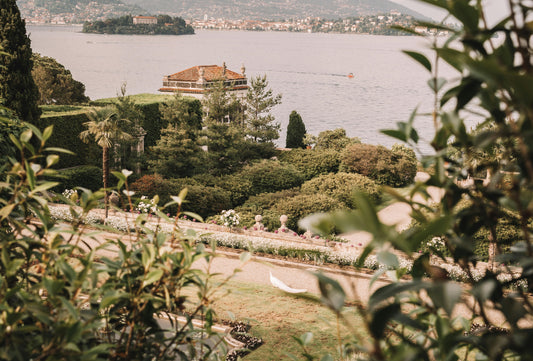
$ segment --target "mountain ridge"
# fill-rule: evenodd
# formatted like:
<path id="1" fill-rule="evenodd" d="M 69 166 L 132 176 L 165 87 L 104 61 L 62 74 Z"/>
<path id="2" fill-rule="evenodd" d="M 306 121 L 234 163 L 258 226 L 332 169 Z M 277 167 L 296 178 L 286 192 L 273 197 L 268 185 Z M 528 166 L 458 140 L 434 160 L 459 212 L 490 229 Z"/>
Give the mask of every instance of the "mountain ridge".
<path id="1" fill-rule="evenodd" d="M 412 15 L 419 16 L 421 15 L 408 8 L 388 0 L 332 0 L 325 2 L 321 0 L 123 0 L 124 3 L 141 7 L 150 12 L 161 12 L 175 14 L 185 18 L 201 19 L 205 16 L 212 18 L 241 19 L 252 19 L 261 20 L 270 19 L 274 20 L 290 18 L 320 17 L 329 19 L 365 15 L 374 15 L 380 13 L 387 13 L 393 10 Z"/>
<path id="2" fill-rule="evenodd" d="M 70 18 L 83 21 L 101 19 L 125 15 L 167 14 L 188 19 L 216 18 L 233 19 L 268 20 L 276 20 L 294 18 L 319 17 L 329 19 L 334 19 L 365 15 L 372 15 L 388 13 L 393 10 L 418 17 L 423 16 L 406 7 L 388 0 L 332 0 L 325 2 L 321 0 L 18 0 L 17 3 L 24 17 L 47 16 L 51 18 L 56 15 L 62 15 L 69 14 Z"/>

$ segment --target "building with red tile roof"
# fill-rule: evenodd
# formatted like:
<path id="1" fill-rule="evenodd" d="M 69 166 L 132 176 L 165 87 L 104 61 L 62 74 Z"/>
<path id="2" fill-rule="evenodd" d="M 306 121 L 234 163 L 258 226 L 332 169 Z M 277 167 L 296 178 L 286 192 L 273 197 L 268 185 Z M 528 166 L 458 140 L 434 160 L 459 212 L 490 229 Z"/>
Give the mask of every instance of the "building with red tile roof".
<path id="1" fill-rule="evenodd" d="M 213 65 L 205 65 L 195 66 L 174 74 L 163 77 L 163 86 L 158 90 L 161 92 L 179 92 L 185 95 L 201 98 L 208 92 L 209 88 L 218 82 L 223 82 L 228 91 L 236 93 L 238 96 L 243 95 L 247 92 L 248 87 L 244 64 L 241 68 L 241 74 L 227 69 L 225 63 L 221 66 Z"/>

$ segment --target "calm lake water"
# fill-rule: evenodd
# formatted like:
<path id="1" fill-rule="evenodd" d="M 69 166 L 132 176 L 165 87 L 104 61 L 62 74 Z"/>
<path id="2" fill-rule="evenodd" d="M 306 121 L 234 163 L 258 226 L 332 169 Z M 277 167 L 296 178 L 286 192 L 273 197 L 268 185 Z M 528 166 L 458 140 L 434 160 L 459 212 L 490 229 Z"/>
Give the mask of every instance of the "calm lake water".
<path id="1" fill-rule="evenodd" d="M 128 94 L 156 93 L 161 84 L 163 76 L 183 70 L 191 66 L 226 63 L 229 69 L 240 72 L 241 63 L 245 65 L 248 77 L 266 74 L 272 91 L 283 94 L 282 104 L 273 109 L 273 113 L 282 126 L 282 134 L 278 144 L 284 146 L 289 113 L 294 109 L 301 114 L 308 132 L 316 135 L 323 130 L 345 128 L 349 136 L 359 136 L 364 142 L 391 146 L 394 140 L 379 133 L 380 129 L 394 128 L 397 121 L 406 121 L 415 107 L 420 106 L 420 110 L 427 111 L 431 110 L 432 96 L 426 84 L 429 74 L 400 50 L 413 50 L 426 51 L 426 43 L 418 37 L 393 37 L 362 35 L 272 32 L 198 31 L 196 35 L 184 36 L 144 36 L 83 34 L 78 26 L 27 26 L 34 51 L 56 59 L 70 70 L 75 78 L 85 84 L 87 95 L 92 99 L 115 97 L 122 83 L 126 81 Z M 420 118 L 415 124 L 423 138 L 430 139 L 433 133 L 431 119 Z M 352 80 L 346 76 L 350 73 L 355 74 Z"/>

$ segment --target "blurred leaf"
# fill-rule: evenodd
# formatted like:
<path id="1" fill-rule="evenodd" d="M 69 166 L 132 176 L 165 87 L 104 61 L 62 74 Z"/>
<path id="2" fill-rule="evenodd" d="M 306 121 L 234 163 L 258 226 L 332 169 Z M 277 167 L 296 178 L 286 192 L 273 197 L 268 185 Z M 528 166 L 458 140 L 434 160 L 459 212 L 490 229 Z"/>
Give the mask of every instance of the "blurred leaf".
<path id="1" fill-rule="evenodd" d="M 438 282 L 428 289 L 428 293 L 434 304 L 437 307 L 443 308 L 450 317 L 456 304 L 460 299 L 462 291 L 461 286 L 454 282 Z"/>
<path id="2" fill-rule="evenodd" d="M 382 264 L 393 268 L 397 268 L 399 267 L 399 263 L 398 258 L 396 255 L 391 252 L 387 251 L 382 251 L 377 254 L 377 260 Z"/>
<path id="3" fill-rule="evenodd" d="M 402 312 L 399 304 L 395 303 L 378 309 L 373 312 L 371 322 L 369 326 L 370 330 L 372 334 L 375 338 L 380 339 L 383 335 L 388 323 L 397 315 Z"/>
<path id="4" fill-rule="evenodd" d="M 343 289 L 337 281 L 330 278 L 321 273 L 317 273 L 316 276 L 318 279 L 322 302 L 336 313 L 340 313 L 340 312 L 344 306 L 346 296 Z"/>
<path id="5" fill-rule="evenodd" d="M 423 66 L 430 72 L 432 71 L 432 66 L 430 61 L 422 54 L 417 52 L 411 51 L 405 51 L 404 49 L 403 53 L 404 53 L 419 63 Z"/>
<path id="6" fill-rule="evenodd" d="M 144 278 L 142 287 L 145 287 L 156 282 L 160 280 L 164 273 L 164 271 L 160 269 L 156 269 L 151 271 L 147 274 L 145 280 Z"/>

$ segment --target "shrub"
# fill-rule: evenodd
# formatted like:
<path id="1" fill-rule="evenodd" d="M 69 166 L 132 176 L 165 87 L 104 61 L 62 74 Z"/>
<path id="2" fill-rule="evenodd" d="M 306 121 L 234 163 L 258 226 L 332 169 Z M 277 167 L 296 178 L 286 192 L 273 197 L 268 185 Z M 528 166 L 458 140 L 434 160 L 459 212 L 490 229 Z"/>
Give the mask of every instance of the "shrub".
<path id="1" fill-rule="evenodd" d="M 238 178 L 250 181 L 252 185 L 251 192 L 252 195 L 263 193 L 272 192 L 299 186 L 303 183 L 304 179 L 301 173 L 294 167 L 288 164 L 283 164 L 277 161 L 261 161 L 263 162 L 256 163 L 245 168 L 237 174 Z"/>
<path id="2" fill-rule="evenodd" d="M 325 149 L 330 149 L 334 150 L 341 151 L 349 145 L 354 144 L 361 143 L 360 138 L 351 138 L 347 137 L 345 129 L 339 128 L 334 130 L 328 130 L 320 132 L 316 140 L 316 149 L 324 150 Z"/>
<path id="3" fill-rule="evenodd" d="M 289 117 L 289 122 L 287 127 L 286 146 L 288 148 L 305 148 L 304 139 L 306 133 L 306 129 L 301 117 L 296 111 L 292 111 Z"/>
<path id="4" fill-rule="evenodd" d="M 353 197 L 355 191 L 364 192 L 375 202 L 379 201 L 380 197 L 380 188 L 376 183 L 376 182 L 365 176 L 359 174 L 347 173 L 334 174 L 322 175 L 304 183 L 301 189 L 302 193 L 309 194 L 324 194 L 336 199 L 350 208 L 356 208 Z"/>
<path id="5" fill-rule="evenodd" d="M 186 200 L 182 207 L 182 210 L 193 212 L 204 218 L 220 213 L 223 210 L 231 209 L 230 193 L 218 187 L 210 187 L 199 185 L 187 186 L 188 190 Z"/>
<path id="6" fill-rule="evenodd" d="M 81 165 L 101 165 L 102 159 L 102 149 L 94 142 L 85 143 L 80 139 L 79 134 L 86 129 L 83 124 L 88 121 L 87 114 L 88 109 L 80 109 L 79 111 L 65 114 L 47 114 L 41 117 L 39 123 L 40 130 L 42 130 L 51 125 L 55 127 L 52 135 L 47 142 L 47 146 L 67 149 L 75 154 L 62 154 L 56 168 L 64 168 L 73 167 Z"/>
<path id="7" fill-rule="evenodd" d="M 400 187 L 405 186 L 413 182 L 417 169 L 417 165 L 416 158 L 412 158 L 410 154 L 405 151 L 405 147 L 398 148 L 398 153 L 381 146 L 366 144 L 354 144 L 349 146 L 342 152 L 340 170 L 347 172 L 359 173 L 373 179 L 380 184 L 396 187 Z"/>
<path id="8" fill-rule="evenodd" d="M 102 169 L 95 166 L 81 166 L 79 167 L 61 170 L 57 172 L 57 176 L 52 179 L 61 183 L 52 189 L 60 194 L 65 189 L 73 189 L 76 187 L 82 187 L 94 191 L 102 188 L 103 182 Z"/>
<path id="9" fill-rule="evenodd" d="M 200 184 L 210 186 L 217 186 L 229 192 L 232 205 L 233 208 L 243 204 L 248 199 L 251 194 L 252 187 L 252 183 L 248 180 L 235 175 L 216 176 L 205 173 L 192 177 Z"/>
<path id="10" fill-rule="evenodd" d="M 270 230 L 275 230 L 281 226 L 279 218 L 282 215 L 270 209 L 280 201 L 291 198 L 300 194 L 299 188 L 293 188 L 272 193 L 264 193 L 250 197 L 244 204 L 236 208 L 236 211 L 241 215 L 241 225 L 248 227 L 252 227 L 255 223 L 255 216 L 260 214 L 263 218 L 262 223 Z"/>
<path id="11" fill-rule="evenodd" d="M 281 152 L 279 158 L 281 162 L 293 165 L 303 175 L 305 180 L 308 180 L 322 174 L 334 173 L 338 172 L 340 161 L 340 152 L 332 149 L 319 150 L 313 149 L 314 150 L 302 149 L 292 149 L 294 150 Z"/>
<path id="12" fill-rule="evenodd" d="M 291 198 L 285 199 L 281 199 L 270 209 L 275 212 L 280 216 L 284 214 L 288 216 L 287 227 L 295 231 L 299 229 L 298 225 L 298 221 L 306 216 L 314 213 L 335 211 L 336 210 L 344 209 L 345 207 L 343 203 L 329 196 L 321 194 L 302 194 Z"/>

